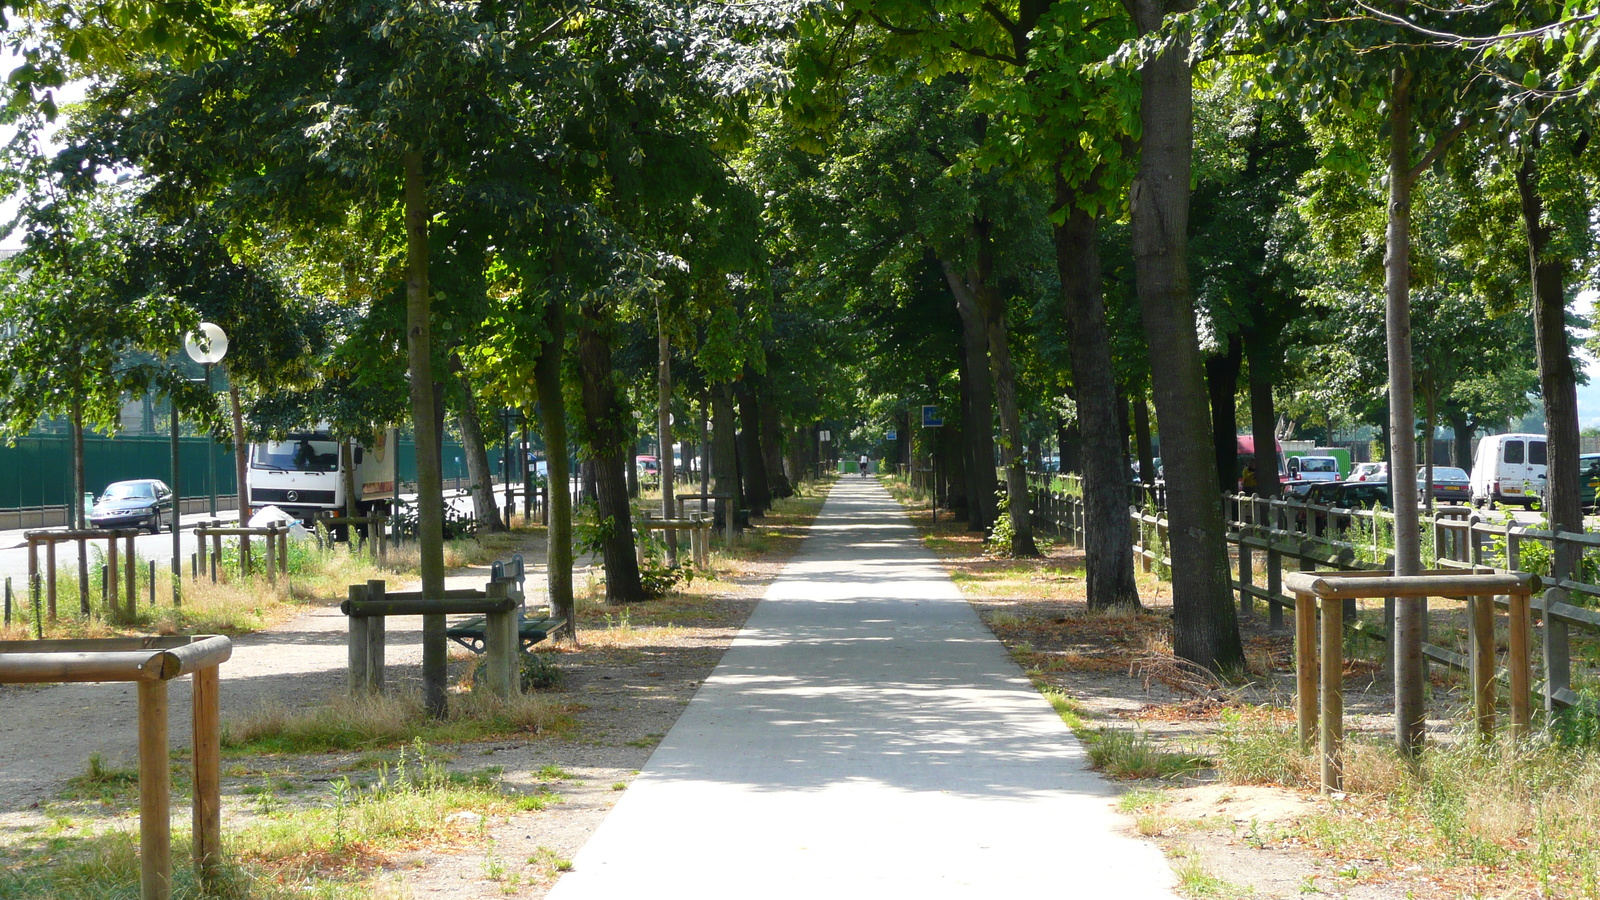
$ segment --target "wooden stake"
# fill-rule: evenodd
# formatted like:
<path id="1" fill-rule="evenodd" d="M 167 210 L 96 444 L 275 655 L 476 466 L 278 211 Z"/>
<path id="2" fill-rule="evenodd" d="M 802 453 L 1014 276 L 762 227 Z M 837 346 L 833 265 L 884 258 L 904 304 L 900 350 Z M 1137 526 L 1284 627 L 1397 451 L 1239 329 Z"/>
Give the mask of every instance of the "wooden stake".
<path id="1" fill-rule="evenodd" d="M 383 693 L 385 686 L 385 665 L 386 619 L 382 616 L 367 618 L 366 647 L 367 674 L 366 689 L 374 695 Z M 386 592 L 386 582 L 382 579 L 371 579 L 366 584 L 366 600 L 384 601 Z"/>
<path id="2" fill-rule="evenodd" d="M 1492 595 L 1481 595 L 1468 598 L 1469 610 L 1469 634 L 1472 689 L 1475 721 L 1480 737 L 1491 738 L 1495 730 L 1495 666 L 1494 611 Z"/>
<path id="3" fill-rule="evenodd" d="M 1323 600 L 1321 625 L 1321 687 L 1321 779 L 1324 792 L 1342 790 L 1343 705 L 1342 698 L 1342 653 L 1343 621 L 1337 603 Z"/>
<path id="4" fill-rule="evenodd" d="M 168 697 L 167 682 L 160 680 L 138 681 L 138 736 L 139 756 L 141 900 L 171 900 L 170 820 L 170 765 L 168 753 Z"/>
<path id="5" fill-rule="evenodd" d="M 48 617 L 51 622 L 55 622 L 58 616 L 57 601 L 56 552 L 56 545 L 53 540 L 46 543 L 46 593 L 48 608 Z"/>
<path id="6" fill-rule="evenodd" d="M 1526 593 L 1509 595 L 1509 654 L 1508 667 L 1510 671 L 1511 691 L 1511 718 L 1514 735 L 1520 739 L 1528 736 L 1531 724 L 1530 693 L 1530 595 Z"/>
<path id="7" fill-rule="evenodd" d="M 1296 702 L 1298 735 L 1303 750 L 1309 751 L 1313 745 L 1317 729 L 1317 707 L 1318 663 L 1316 643 L 1316 601 L 1313 595 L 1306 593 L 1297 593 L 1295 599 Z"/>
<path id="8" fill-rule="evenodd" d="M 193 749 L 193 825 L 194 861 L 202 885 L 211 886 L 221 874 L 222 864 L 220 780 L 220 682 L 218 666 L 209 666 L 194 673 L 193 680 L 192 741 Z"/>

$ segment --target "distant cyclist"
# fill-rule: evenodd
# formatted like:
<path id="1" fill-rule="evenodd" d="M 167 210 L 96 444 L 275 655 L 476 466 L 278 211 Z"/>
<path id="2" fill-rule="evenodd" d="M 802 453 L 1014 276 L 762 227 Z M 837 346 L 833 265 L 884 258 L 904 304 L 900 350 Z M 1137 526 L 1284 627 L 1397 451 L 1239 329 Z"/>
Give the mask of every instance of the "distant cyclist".
<path id="1" fill-rule="evenodd" d="M 869 474 L 870 461 L 868 455 L 862 454 L 859 460 L 859 468 L 860 474 L 864 477 Z"/>

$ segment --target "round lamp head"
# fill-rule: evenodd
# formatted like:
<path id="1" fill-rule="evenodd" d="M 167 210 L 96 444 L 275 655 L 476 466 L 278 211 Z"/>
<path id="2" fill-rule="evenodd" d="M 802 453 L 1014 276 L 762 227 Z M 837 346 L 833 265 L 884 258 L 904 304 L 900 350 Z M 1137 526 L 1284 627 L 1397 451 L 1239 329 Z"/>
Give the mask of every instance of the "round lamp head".
<path id="1" fill-rule="evenodd" d="M 222 328 L 215 324 L 203 321 L 195 331 L 186 336 L 185 349 L 190 358 L 196 362 L 206 365 L 218 363 L 224 358 L 228 349 L 228 340 Z"/>

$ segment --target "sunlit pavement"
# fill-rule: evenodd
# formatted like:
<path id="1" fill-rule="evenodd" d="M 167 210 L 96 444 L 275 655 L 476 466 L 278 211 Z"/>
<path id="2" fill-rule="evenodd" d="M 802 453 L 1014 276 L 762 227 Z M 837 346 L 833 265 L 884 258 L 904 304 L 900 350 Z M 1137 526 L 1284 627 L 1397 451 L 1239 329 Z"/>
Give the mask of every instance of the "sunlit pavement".
<path id="1" fill-rule="evenodd" d="M 1088 770 L 1083 749 L 984 627 L 877 480 L 848 477 L 835 486 L 811 534 L 643 770 L 549 896 L 554 900 L 642 897 L 747 898 L 849 898 L 1010 897 L 1171 898 L 1172 875 L 1156 846 L 1120 832 L 1107 784 Z"/>

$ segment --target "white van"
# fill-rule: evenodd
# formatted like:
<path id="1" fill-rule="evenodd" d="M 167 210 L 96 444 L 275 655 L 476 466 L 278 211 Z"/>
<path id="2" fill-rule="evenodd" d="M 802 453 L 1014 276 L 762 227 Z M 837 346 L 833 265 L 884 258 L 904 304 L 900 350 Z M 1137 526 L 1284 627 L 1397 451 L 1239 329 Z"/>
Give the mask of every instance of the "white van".
<path id="1" fill-rule="evenodd" d="M 1288 457 L 1287 463 L 1289 479 L 1294 480 L 1303 480 L 1309 482 L 1339 482 L 1339 467 L 1337 458 L 1332 456 L 1306 456 Z"/>
<path id="2" fill-rule="evenodd" d="M 1513 434 L 1486 435 L 1480 439 L 1475 452 L 1471 477 L 1471 497 L 1474 505 L 1496 502 L 1521 504 L 1530 508 L 1539 501 L 1546 480 L 1547 446 L 1545 434 Z"/>

